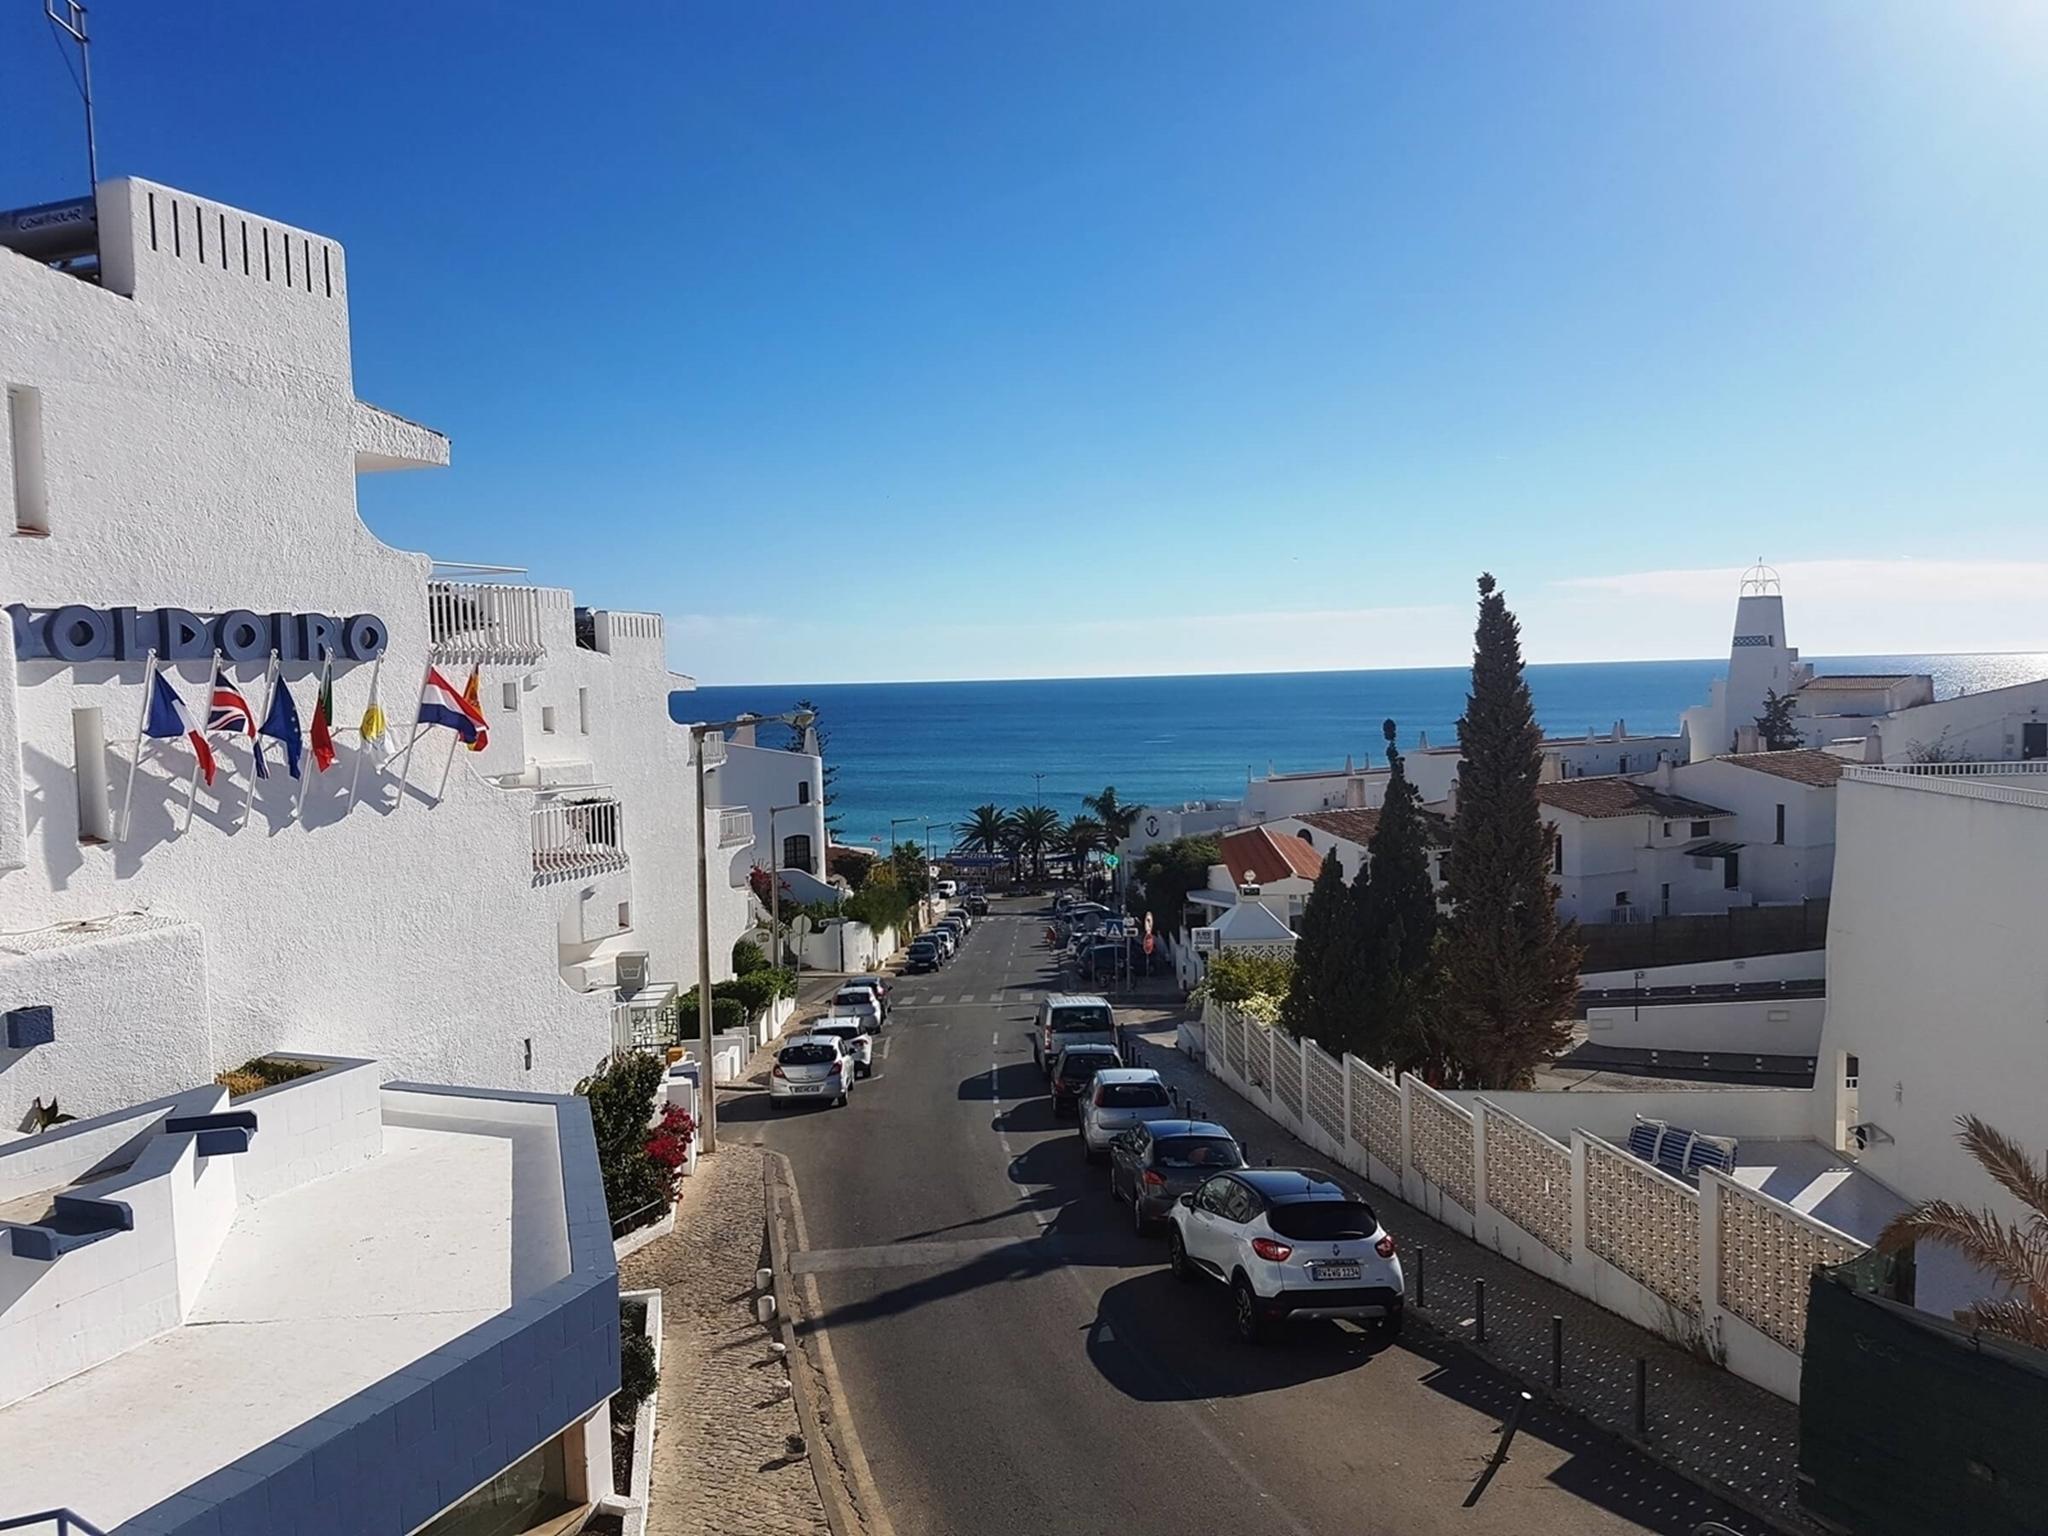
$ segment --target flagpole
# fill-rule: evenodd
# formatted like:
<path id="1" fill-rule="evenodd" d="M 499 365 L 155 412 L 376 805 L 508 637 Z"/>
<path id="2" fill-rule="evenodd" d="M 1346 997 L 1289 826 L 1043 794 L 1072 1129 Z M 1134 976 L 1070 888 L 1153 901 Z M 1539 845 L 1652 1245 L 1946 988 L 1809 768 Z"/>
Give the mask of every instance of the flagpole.
<path id="1" fill-rule="evenodd" d="M 260 722 L 257 731 L 251 737 L 252 763 L 249 784 L 241 825 L 246 827 L 253 805 L 253 796 L 258 776 L 257 765 L 263 750 Z M 273 648 L 266 667 L 266 699 L 261 721 L 267 721 L 274 698 L 280 654 Z"/>
<path id="2" fill-rule="evenodd" d="M 400 790 L 398 800 L 398 808 L 404 804 L 409 786 L 410 761 L 422 732 L 422 727 L 417 717 L 419 697 L 423 695 L 427 680 L 433 670 L 433 663 L 430 658 L 422 670 L 421 683 L 415 693 L 416 716 L 413 733 L 403 754 Z"/>
<path id="3" fill-rule="evenodd" d="M 130 772 L 123 800 L 119 831 L 116 838 L 117 845 L 125 843 L 129 828 L 135 782 L 139 771 L 140 755 L 157 665 L 158 652 L 153 648 L 148 651 L 142 690 L 142 700 L 130 765 Z"/>
<path id="4" fill-rule="evenodd" d="M 319 771 L 316 763 L 311 766 L 311 771 L 302 771 L 292 813 L 294 822 L 300 821 L 307 791 L 313 771 Z M 324 659 L 320 680 L 320 691 L 316 693 L 314 714 L 317 721 L 320 709 L 320 699 L 324 697 L 331 682 L 331 656 Z M 328 725 L 331 733 L 334 724 L 330 718 Z M 310 752 L 310 741 L 305 749 Z"/>
<path id="5" fill-rule="evenodd" d="M 217 648 L 213 654 L 211 666 L 206 686 L 206 698 L 203 706 L 206 712 L 201 718 L 200 731 L 202 738 L 210 741 L 210 732 L 205 723 L 211 719 L 211 698 L 214 680 L 218 676 L 222 652 Z M 196 809 L 196 793 L 201 770 L 201 766 L 195 750 L 195 762 L 188 788 L 188 799 L 187 812 L 181 834 L 189 833 Z"/>
<path id="6" fill-rule="evenodd" d="M 344 814 L 351 812 L 355 801 L 364 758 L 370 749 L 369 745 L 362 737 L 358 730 L 358 751 L 352 770 L 350 786 Z M 381 653 L 374 659 L 365 714 L 377 707 L 377 689 L 381 671 L 382 657 Z"/>

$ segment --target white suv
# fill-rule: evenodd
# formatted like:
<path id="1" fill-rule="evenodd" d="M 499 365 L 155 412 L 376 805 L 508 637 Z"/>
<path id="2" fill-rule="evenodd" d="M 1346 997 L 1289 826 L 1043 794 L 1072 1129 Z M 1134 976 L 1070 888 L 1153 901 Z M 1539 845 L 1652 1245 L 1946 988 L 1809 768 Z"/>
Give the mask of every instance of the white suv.
<path id="1" fill-rule="evenodd" d="M 1399 1335 L 1404 1310 L 1404 1281 L 1394 1238 L 1381 1227 L 1371 1208 L 1319 1171 L 1265 1168 L 1238 1170 L 1214 1176 L 1176 1202 L 1170 1213 L 1169 1264 L 1176 1277 L 1187 1282 L 1205 1274 L 1232 1287 L 1234 1329 L 1247 1343 L 1261 1340 L 1274 1324 L 1292 1317 L 1367 1319 L 1386 1337 Z"/>

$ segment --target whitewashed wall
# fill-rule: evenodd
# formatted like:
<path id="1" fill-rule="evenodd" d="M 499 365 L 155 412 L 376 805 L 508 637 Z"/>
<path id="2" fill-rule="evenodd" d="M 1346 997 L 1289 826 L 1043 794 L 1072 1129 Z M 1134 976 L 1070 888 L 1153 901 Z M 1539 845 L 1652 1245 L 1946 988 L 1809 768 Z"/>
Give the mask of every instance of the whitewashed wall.
<path id="1" fill-rule="evenodd" d="M 1721 1003 L 1623 1004 L 1588 1007 L 1586 1016 L 1587 1042 L 1595 1046 L 1675 1052 L 1724 1052 L 1811 1056 L 1818 1050 L 1826 1007 L 1825 998 L 1786 998 L 1782 999 L 1749 999 Z"/>

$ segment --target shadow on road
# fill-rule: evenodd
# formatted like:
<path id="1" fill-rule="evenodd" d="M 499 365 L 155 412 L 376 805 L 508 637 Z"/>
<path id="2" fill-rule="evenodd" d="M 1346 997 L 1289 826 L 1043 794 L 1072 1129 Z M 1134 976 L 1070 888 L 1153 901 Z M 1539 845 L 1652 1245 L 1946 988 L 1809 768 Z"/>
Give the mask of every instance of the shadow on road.
<path id="1" fill-rule="evenodd" d="M 1033 1095 L 1044 1096 L 1046 1088 L 1044 1075 L 1033 1062 L 1028 1060 L 1000 1065 L 992 1076 L 987 1072 L 980 1072 L 961 1080 L 957 1093 L 958 1100 L 992 1102 L 1008 1099 L 1023 1099 Z"/>

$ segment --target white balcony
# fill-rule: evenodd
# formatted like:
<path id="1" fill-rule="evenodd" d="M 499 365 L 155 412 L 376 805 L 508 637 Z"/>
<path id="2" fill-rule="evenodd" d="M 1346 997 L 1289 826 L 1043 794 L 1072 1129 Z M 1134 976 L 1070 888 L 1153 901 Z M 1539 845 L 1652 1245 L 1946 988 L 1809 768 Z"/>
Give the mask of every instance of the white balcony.
<path id="1" fill-rule="evenodd" d="M 733 848 L 750 844 L 756 839 L 751 811 L 747 809 L 721 809 L 718 814 L 719 844 L 720 848 Z"/>
<path id="2" fill-rule="evenodd" d="M 569 625 L 572 620 L 573 596 L 567 589 L 438 578 L 429 579 L 427 593 L 431 657 L 436 663 L 526 665 L 538 664 L 546 656 L 546 631 L 551 624 Z"/>
<path id="3" fill-rule="evenodd" d="M 727 743 L 723 734 L 709 734 L 702 739 L 703 765 L 706 769 L 714 768 L 724 763 L 727 758 Z"/>
<path id="4" fill-rule="evenodd" d="M 539 806 L 531 812 L 533 873 L 536 880 L 581 876 L 623 869 L 628 861 L 623 842 L 622 807 L 616 799 L 605 798 L 568 802 L 554 802 Z"/>

